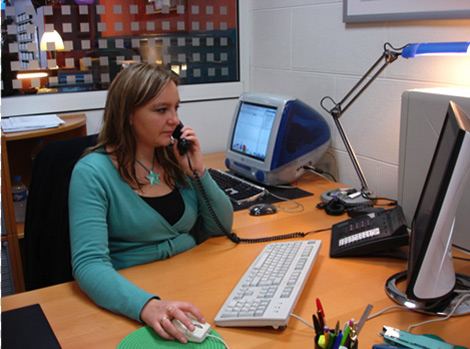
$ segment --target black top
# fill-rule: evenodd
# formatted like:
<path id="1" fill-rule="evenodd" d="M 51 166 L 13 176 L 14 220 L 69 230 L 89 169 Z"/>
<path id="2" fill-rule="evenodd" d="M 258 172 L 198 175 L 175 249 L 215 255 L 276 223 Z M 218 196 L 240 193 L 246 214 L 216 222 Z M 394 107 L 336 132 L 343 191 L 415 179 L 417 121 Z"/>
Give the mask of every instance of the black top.
<path id="1" fill-rule="evenodd" d="M 170 225 L 174 225 L 182 216 L 184 211 L 185 205 L 179 190 L 176 187 L 173 191 L 166 195 L 158 197 L 147 197 L 141 196 L 142 199 L 159 213 L 167 220 Z"/>

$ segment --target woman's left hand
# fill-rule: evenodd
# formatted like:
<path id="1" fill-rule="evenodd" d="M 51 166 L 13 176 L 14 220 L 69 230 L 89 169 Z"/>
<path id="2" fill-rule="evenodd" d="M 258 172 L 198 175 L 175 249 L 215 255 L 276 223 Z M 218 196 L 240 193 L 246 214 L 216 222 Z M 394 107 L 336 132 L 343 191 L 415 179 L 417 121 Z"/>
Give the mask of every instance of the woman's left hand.
<path id="1" fill-rule="evenodd" d="M 180 156 L 177 145 L 178 140 L 175 139 L 175 141 L 173 145 L 175 154 L 179 162 L 187 174 L 192 178 L 194 178 L 194 174 L 193 171 L 196 171 L 200 178 L 203 174 L 205 169 L 203 161 L 202 153 L 200 148 L 200 144 L 193 129 L 188 126 L 184 126 L 181 130 L 181 137 L 192 143 L 188 146 L 188 151 L 184 154 Z"/>

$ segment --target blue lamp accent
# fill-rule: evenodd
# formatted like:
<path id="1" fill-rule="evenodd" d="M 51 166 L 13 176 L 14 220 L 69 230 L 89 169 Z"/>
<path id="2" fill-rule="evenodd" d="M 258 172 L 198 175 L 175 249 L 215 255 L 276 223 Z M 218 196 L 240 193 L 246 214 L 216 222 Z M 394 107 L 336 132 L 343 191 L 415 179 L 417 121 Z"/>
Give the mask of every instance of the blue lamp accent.
<path id="1" fill-rule="evenodd" d="M 456 55 L 463 54 L 470 55 L 470 42 L 443 42 L 439 43 L 414 43 L 410 44 L 404 48 L 401 55 L 405 58 L 412 58 L 423 55 Z"/>

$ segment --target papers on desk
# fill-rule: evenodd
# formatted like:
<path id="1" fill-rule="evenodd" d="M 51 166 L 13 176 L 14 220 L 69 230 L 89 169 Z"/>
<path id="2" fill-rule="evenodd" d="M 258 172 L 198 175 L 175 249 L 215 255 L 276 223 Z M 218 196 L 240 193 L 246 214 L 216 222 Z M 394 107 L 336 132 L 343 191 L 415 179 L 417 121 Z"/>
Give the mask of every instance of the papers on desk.
<path id="1" fill-rule="evenodd" d="M 49 114 L 45 115 L 40 115 L 19 117 L 1 118 L 1 126 L 4 133 L 11 132 L 28 131 L 40 129 L 51 128 L 57 127 L 65 123 L 64 121 L 54 114 Z"/>

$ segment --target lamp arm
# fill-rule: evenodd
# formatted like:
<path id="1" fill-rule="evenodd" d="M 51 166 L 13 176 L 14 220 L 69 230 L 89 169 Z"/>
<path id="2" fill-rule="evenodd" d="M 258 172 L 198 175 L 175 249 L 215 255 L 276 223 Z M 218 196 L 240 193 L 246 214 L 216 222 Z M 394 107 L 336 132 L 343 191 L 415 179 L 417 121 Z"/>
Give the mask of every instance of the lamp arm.
<path id="1" fill-rule="evenodd" d="M 343 98 L 338 104 L 330 97 L 326 97 L 322 99 L 321 104 L 322 108 L 328 112 L 333 118 L 339 118 L 359 97 L 377 78 L 383 71 L 401 55 L 401 52 L 393 51 L 385 49 L 383 53 L 377 60 L 361 78 L 351 89 Z M 343 106 L 348 100 L 351 96 L 364 82 L 374 71 L 375 72 L 359 91 L 353 96 L 345 106 Z M 334 104 L 333 108 L 328 109 L 324 106 L 324 102 L 327 98 Z M 385 61 L 380 68 L 376 71 L 377 68 L 382 61 Z"/>
<path id="2" fill-rule="evenodd" d="M 364 197 L 368 197 L 372 195 L 372 192 L 367 181 L 354 150 L 348 138 L 340 120 L 342 115 L 376 79 L 388 65 L 395 61 L 401 54 L 400 52 L 387 49 L 387 44 L 385 44 L 383 53 L 372 66 L 352 88 L 338 104 L 330 97 L 324 97 L 321 101 L 321 107 L 325 110 L 332 116 L 352 163 L 361 183 L 361 192 Z M 325 100 L 330 100 L 333 104 L 333 108 L 327 109 L 324 105 Z M 355 95 L 351 98 L 352 94 L 362 85 L 363 85 Z M 373 74 L 365 84 L 364 82 L 371 74 Z M 350 100 L 343 108 L 343 104 L 347 102 L 349 98 Z M 382 66 L 378 67 L 383 60 Z"/>
<path id="3" fill-rule="evenodd" d="M 351 160 L 361 183 L 361 193 L 367 196 L 371 195 L 372 193 L 363 171 L 360 165 L 354 150 L 351 145 L 342 125 L 342 124 L 339 118 L 334 118 L 334 121 Z"/>

